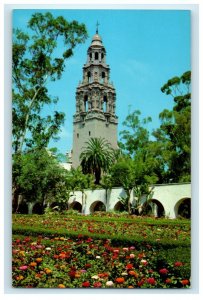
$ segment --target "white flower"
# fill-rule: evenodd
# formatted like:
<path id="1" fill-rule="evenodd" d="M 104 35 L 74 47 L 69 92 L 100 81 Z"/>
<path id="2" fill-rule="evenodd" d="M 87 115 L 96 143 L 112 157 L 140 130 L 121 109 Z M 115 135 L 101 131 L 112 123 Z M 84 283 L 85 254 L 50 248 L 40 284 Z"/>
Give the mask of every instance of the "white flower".
<path id="1" fill-rule="evenodd" d="M 45 250 L 50 251 L 51 249 L 52 248 L 49 247 L 45 248 Z"/>
<path id="2" fill-rule="evenodd" d="M 120 275 L 125 276 L 129 275 L 125 272 L 124 272 Z"/>
<path id="3" fill-rule="evenodd" d="M 96 259 L 100 259 L 102 257 L 100 256 L 96 256 Z"/>
<path id="4" fill-rule="evenodd" d="M 115 284 L 111 281 L 107 281 L 106 284 L 106 286 L 110 287 L 114 285 Z"/>
<path id="5" fill-rule="evenodd" d="M 97 275 L 95 275 L 90 278 L 94 279 L 98 279 L 100 277 Z"/>

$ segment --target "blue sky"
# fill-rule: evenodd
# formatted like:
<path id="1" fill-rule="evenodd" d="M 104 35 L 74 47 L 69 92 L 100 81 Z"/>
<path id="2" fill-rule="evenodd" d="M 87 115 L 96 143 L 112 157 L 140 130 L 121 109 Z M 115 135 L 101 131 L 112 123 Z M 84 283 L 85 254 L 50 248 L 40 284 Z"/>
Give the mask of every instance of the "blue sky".
<path id="1" fill-rule="evenodd" d="M 68 21 L 75 20 L 86 24 L 89 36 L 85 44 L 79 45 L 76 49 L 73 57 L 67 61 L 66 68 L 61 80 L 53 83 L 49 87 L 50 94 L 60 97 L 57 106 L 51 106 L 47 108 L 47 113 L 51 113 L 56 109 L 65 113 L 66 117 L 65 123 L 60 134 L 60 140 L 56 143 L 52 142 L 50 146 L 56 146 L 62 154 L 72 149 L 72 132 L 73 128 L 72 123 L 73 119 L 72 117 L 75 112 L 75 94 L 77 85 L 82 78 L 82 68 L 86 61 L 87 49 L 91 42 L 91 38 L 95 33 L 97 20 L 100 24 L 99 31 L 107 52 L 107 62 L 110 66 L 111 70 L 110 77 L 115 86 L 117 95 L 116 112 L 119 118 L 118 132 L 123 129 L 122 124 L 128 114 L 130 105 L 132 111 L 137 109 L 141 111 L 143 117 L 152 116 L 152 122 L 149 128 L 151 130 L 159 127 L 159 113 L 166 108 L 172 108 L 173 104 L 172 98 L 161 93 L 160 88 L 169 79 L 174 76 L 180 76 L 184 72 L 192 68 L 190 58 L 191 53 L 190 38 L 190 11 L 186 10 L 94 10 L 93 9 L 79 10 L 71 9 L 73 10 L 49 10 L 55 16 L 63 15 Z M 20 10 L 15 10 L 13 16 L 13 26 L 23 29 L 27 31 L 26 25 L 31 16 L 35 12 L 42 12 L 42 10 L 31 10 L 24 9 Z"/>

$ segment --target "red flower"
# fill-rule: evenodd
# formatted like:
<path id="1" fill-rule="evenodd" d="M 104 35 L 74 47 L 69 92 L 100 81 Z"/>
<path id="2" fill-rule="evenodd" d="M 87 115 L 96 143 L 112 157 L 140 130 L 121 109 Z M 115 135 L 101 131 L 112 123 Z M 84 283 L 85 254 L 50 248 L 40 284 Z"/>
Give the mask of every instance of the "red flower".
<path id="1" fill-rule="evenodd" d="M 91 264 L 87 263 L 86 265 L 85 263 L 85 268 L 87 269 L 91 267 Z"/>
<path id="2" fill-rule="evenodd" d="M 183 266 L 183 263 L 178 261 L 179 262 L 175 262 L 174 265 L 174 267 L 178 267 Z"/>
<path id="3" fill-rule="evenodd" d="M 142 279 L 136 284 L 140 287 L 144 284 L 145 281 L 146 280 Z"/>
<path id="4" fill-rule="evenodd" d="M 93 286 L 96 288 L 100 288 L 102 286 L 101 282 L 95 282 Z"/>
<path id="5" fill-rule="evenodd" d="M 183 280 L 181 280 L 182 285 L 188 285 L 189 284 L 189 280 L 185 279 Z"/>
<path id="6" fill-rule="evenodd" d="M 166 275 L 168 272 L 169 271 L 165 268 L 163 268 L 159 270 L 159 273 L 162 275 Z"/>
<path id="7" fill-rule="evenodd" d="M 86 281 L 82 283 L 82 286 L 85 287 L 89 287 L 90 286 L 90 282 L 88 281 Z"/>
<path id="8" fill-rule="evenodd" d="M 133 264 L 127 264 L 126 269 L 129 270 L 133 268 Z"/>
<path id="9" fill-rule="evenodd" d="M 74 270 L 72 270 L 68 273 L 71 278 L 74 278 L 76 273 Z"/>
<path id="10" fill-rule="evenodd" d="M 152 277 L 147 279 L 147 283 L 152 284 L 150 285 L 155 285 L 156 283 L 155 279 Z"/>

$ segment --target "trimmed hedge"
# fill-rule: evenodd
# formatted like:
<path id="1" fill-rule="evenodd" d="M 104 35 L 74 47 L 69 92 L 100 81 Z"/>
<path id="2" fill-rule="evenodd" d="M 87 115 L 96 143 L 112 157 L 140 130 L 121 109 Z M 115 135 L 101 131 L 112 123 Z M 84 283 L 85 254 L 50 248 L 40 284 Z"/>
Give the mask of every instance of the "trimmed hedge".
<path id="1" fill-rule="evenodd" d="M 13 234 L 18 234 L 26 236 L 37 236 L 41 235 L 45 237 L 52 237 L 61 236 L 73 239 L 77 239 L 79 235 L 86 238 L 90 237 L 96 239 L 101 239 L 103 240 L 110 239 L 112 244 L 117 245 L 134 245 L 138 247 L 149 245 L 157 248 L 170 249 L 177 247 L 190 247 L 190 241 L 185 241 L 171 240 L 164 238 L 159 241 L 157 241 L 152 238 L 147 238 L 143 240 L 143 238 L 138 236 L 132 238 L 132 236 L 127 236 L 117 234 L 109 236 L 108 234 L 102 234 L 87 232 L 83 231 L 82 233 L 77 231 L 68 231 L 64 229 L 52 230 L 54 229 L 46 229 L 39 227 L 24 226 L 24 227 L 18 225 L 14 225 L 12 230 Z"/>

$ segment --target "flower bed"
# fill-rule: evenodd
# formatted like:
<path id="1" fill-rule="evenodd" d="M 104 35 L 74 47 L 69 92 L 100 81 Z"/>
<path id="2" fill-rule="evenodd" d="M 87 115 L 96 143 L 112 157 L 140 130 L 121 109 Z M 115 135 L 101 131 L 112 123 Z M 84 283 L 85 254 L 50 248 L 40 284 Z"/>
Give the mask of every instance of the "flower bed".
<path id="1" fill-rule="evenodd" d="M 95 240 L 91 238 L 85 238 L 81 235 L 75 240 L 59 237 L 50 238 L 41 236 L 37 237 L 13 237 L 13 287 L 36 288 L 188 288 L 190 285 L 189 277 L 190 279 L 189 263 L 182 260 L 175 260 L 175 255 L 170 256 L 171 251 L 167 253 L 161 252 L 148 245 L 138 250 L 135 246 L 123 247 L 121 245 L 118 247 L 112 246 L 111 240 Z M 185 260 L 184 248 L 179 251 Z"/>
<path id="2" fill-rule="evenodd" d="M 186 288 L 190 287 L 190 222 L 171 220 L 160 220 L 141 218 L 122 218 L 118 220 L 114 218 L 77 216 L 57 215 L 41 216 L 35 215 L 29 216 L 13 215 L 13 287 L 36 288 Z"/>

